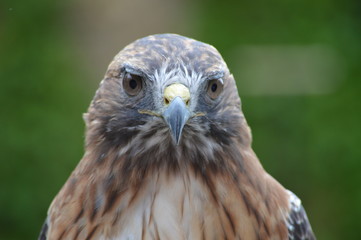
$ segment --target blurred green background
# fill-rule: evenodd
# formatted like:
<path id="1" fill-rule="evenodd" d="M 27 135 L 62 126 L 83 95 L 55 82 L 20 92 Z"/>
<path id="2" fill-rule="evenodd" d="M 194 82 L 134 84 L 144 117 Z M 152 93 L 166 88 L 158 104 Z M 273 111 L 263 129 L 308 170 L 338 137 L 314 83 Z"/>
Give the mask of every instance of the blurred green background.
<path id="1" fill-rule="evenodd" d="M 255 150 L 267 171 L 301 198 L 318 239 L 361 239 L 360 225 L 361 221 L 361 130 L 361 2 L 356 0 L 237 1 L 201 0 L 158 0 L 154 1 L 122 0 L 89 1 L 81 0 L 48 1 L 44 0 L 1 0 L 0 5 L 0 98 L 1 105 L 0 124 L 0 240 L 36 239 L 51 201 L 76 165 L 83 153 L 84 128 L 82 117 L 110 61 L 118 51 L 133 40 L 150 34 L 167 32 L 178 33 L 212 44 L 221 52 L 237 80 L 245 114 L 253 132 Z"/>

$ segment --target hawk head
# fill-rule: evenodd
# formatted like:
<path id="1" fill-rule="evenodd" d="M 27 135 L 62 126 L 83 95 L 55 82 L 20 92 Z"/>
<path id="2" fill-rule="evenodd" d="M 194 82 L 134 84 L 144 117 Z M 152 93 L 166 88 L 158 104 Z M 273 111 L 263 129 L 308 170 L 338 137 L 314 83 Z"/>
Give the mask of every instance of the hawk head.
<path id="1" fill-rule="evenodd" d="M 287 191 L 264 171 L 250 146 L 251 134 L 242 112 L 235 82 L 220 54 L 211 46 L 179 35 L 166 34 L 151 36 L 138 40 L 124 48 L 111 63 L 85 117 L 87 127 L 86 138 L 86 151 L 83 158 L 51 205 L 40 239 L 101 239 L 168 238 L 172 236 L 209 239 L 233 238 L 256 239 L 314 239 L 310 224 L 298 198 Z"/>
<path id="2" fill-rule="evenodd" d="M 118 157 L 125 156 L 123 160 L 127 169 L 146 169 L 153 166 L 166 166 L 174 169 L 190 163 L 197 169 L 202 171 L 210 165 L 221 168 L 224 164 L 221 160 L 230 154 L 240 155 L 234 152 L 237 147 L 231 147 L 235 144 L 249 145 L 250 139 L 250 133 L 240 108 L 240 101 L 234 80 L 220 54 L 214 47 L 198 41 L 174 34 L 164 34 L 145 37 L 134 42 L 118 53 L 110 65 L 85 117 L 87 128 L 87 145 L 96 150 L 100 162 L 106 153 L 115 152 Z"/>

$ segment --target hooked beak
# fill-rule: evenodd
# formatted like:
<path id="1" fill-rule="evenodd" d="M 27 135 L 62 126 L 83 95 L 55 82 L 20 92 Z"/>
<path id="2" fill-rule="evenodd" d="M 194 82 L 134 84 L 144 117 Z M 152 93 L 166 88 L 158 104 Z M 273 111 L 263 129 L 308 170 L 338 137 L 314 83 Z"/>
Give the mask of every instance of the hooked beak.
<path id="1" fill-rule="evenodd" d="M 172 136 L 178 146 L 181 137 L 184 126 L 190 117 L 190 112 L 187 107 L 190 97 L 189 89 L 183 85 L 178 83 L 176 83 L 167 87 L 164 92 L 164 97 L 165 103 L 167 107 L 163 113 L 163 117 L 165 121 L 168 125 Z"/>

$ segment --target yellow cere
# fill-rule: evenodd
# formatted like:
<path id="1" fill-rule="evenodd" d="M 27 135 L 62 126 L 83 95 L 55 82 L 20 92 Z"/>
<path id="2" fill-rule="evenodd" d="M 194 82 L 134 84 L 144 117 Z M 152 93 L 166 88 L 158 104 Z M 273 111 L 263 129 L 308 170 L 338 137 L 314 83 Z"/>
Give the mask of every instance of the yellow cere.
<path id="1" fill-rule="evenodd" d="M 164 97 L 166 104 L 169 104 L 174 98 L 178 96 L 181 97 L 185 104 L 189 104 L 188 103 L 190 99 L 190 93 L 188 88 L 182 84 L 178 83 L 175 83 L 165 88 L 164 93 Z"/>

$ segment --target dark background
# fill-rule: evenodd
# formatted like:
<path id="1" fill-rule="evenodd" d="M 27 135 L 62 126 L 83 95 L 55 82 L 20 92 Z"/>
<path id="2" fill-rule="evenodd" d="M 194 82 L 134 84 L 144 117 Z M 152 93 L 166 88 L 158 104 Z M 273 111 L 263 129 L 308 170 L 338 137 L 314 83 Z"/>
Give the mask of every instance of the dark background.
<path id="1" fill-rule="evenodd" d="M 116 53 L 133 40 L 151 34 L 168 32 L 182 34 L 214 45 L 222 54 L 236 78 L 245 114 L 253 132 L 255 150 L 267 171 L 301 198 L 318 239 L 361 239 L 361 149 L 360 114 L 361 92 L 361 5 L 359 0 L 303 0 L 207 1 L 157 0 L 153 1 L 125 0 L 86 1 L 82 0 L 47 1 L 43 0 L 1 0 L 0 5 L 0 85 L 0 240 L 36 239 L 50 203 L 82 156 L 83 152 L 84 128 L 82 117 L 110 61 Z"/>

